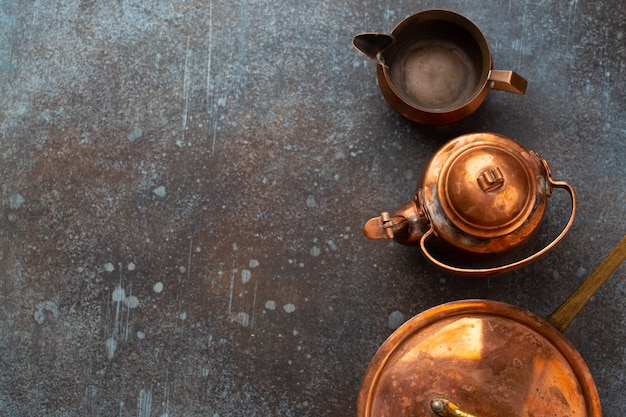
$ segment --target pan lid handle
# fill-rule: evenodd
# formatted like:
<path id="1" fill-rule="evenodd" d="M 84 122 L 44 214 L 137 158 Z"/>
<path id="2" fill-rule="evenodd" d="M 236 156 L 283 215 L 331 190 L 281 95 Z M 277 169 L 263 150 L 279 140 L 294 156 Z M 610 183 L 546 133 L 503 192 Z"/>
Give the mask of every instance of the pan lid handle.
<path id="1" fill-rule="evenodd" d="M 471 414 L 461 409 L 457 404 L 452 401 L 442 397 L 437 397 L 430 399 L 429 404 L 431 411 L 436 415 L 440 417 L 477 417 L 473 414 Z"/>

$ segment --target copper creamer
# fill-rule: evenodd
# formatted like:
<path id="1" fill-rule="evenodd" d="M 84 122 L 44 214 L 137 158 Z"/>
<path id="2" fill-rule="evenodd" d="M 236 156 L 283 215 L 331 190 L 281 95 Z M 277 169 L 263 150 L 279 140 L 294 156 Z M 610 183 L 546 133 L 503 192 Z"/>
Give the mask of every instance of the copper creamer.
<path id="1" fill-rule="evenodd" d="M 462 15 L 446 10 L 433 9 L 419 12 L 408 17 L 399 23 L 390 34 L 367 32 L 354 36 L 353 43 L 356 49 L 377 62 L 378 82 L 383 95 L 392 107 L 406 118 L 422 124 L 437 125 L 453 123 L 473 113 L 483 102 L 491 89 L 501 90 L 524 95 L 528 82 L 513 71 L 494 69 L 490 50 L 487 41 L 476 25 Z"/>

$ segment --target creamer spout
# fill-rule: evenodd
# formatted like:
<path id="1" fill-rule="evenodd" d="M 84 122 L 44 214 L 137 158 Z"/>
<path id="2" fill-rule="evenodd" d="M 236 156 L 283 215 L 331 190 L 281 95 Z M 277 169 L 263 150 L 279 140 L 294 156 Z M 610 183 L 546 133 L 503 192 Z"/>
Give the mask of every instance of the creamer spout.
<path id="1" fill-rule="evenodd" d="M 353 37 L 353 46 L 359 51 L 371 59 L 376 60 L 380 65 L 385 65 L 385 61 L 383 55 L 383 51 L 394 42 L 394 38 L 392 36 L 380 33 L 362 33 Z"/>

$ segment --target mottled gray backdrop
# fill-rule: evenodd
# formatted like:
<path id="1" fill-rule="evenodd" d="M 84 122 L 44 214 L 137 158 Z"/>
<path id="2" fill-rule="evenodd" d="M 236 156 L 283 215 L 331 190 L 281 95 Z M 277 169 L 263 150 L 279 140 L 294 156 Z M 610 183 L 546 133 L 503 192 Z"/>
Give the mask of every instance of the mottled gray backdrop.
<path id="1" fill-rule="evenodd" d="M 626 7 L 622 0 L 358 1 L 247 0 L 229 1 L 64 1 L 0 0 L 0 416 L 353 416 L 362 376 L 377 348 L 400 323 L 427 308 L 454 299 L 476 297 L 506 301 L 545 316 L 551 313 L 588 275 L 626 231 L 626 48 Z M 571 181 L 579 195 L 579 213 L 570 234 L 553 252 L 525 269 L 490 279 L 462 279 L 437 271 L 413 248 L 364 239 L 361 224 L 384 210 L 392 210 L 410 199 L 426 162 L 447 139 L 476 130 L 501 133 L 540 153 L 550 164 L 555 178 Z M 494 91 L 477 113 L 452 127 L 421 127 L 402 118 L 385 103 L 376 83 L 374 64 L 351 47 L 351 36 L 364 31 L 388 32 L 405 16 L 429 7 L 447 7 L 471 18 L 487 36 L 497 69 L 513 69 L 530 81 L 525 97 Z M 580 351 L 595 378 L 606 417 L 620 417 L 626 413 L 626 270 L 622 266 L 579 315 L 565 334 Z M 556 193 L 550 198 L 547 219 L 531 247 L 547 241 L 559 231 L 570 209 L 567 195 Z"/>

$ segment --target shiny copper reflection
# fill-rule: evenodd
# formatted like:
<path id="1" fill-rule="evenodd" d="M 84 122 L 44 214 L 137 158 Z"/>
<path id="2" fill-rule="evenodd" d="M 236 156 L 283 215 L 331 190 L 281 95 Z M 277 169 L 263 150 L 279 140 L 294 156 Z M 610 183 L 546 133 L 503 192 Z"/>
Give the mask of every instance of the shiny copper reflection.
<path id="1" fill-rule="evenodd" d="M 357 416 L 389 416 L 400 417 L 433 416 L 430 402 L 434 395 L 449 399 L 463 411 L 476 416 L 571 416 L 600 416 L 599 399 L 589 372 L 580 355 L 558 331 L 541 318 L 511 305 L 489 301 L 470 300 L 445 304 L 418 315 L 400 328 L 381 348 L 372 362 L 364 380 L 357 407 Z"/>

